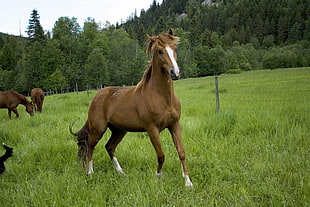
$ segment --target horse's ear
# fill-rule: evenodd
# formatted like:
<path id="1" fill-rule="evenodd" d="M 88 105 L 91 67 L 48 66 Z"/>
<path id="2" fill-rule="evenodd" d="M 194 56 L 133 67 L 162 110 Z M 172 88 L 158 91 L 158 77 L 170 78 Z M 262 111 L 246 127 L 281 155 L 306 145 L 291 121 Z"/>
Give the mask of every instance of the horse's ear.
<path id="1" fill-rule="evenodd" d="M 173 32 L 171 28 L 169 30 L 169 34 L 173 36 Z"/>
<path id="2" fill-rule="evenodd" d="M 156 41 L 155 40 L 155 38 L 150 36 L 147 34 L 146 33 L 147 38 L 152 42 Z"/>
<path id="3" fill-rule="evenodd" d="M 150 42 L 148 44 L 146 52 L 149 57 L 150 55 L 151 54 L 153 45 L 156 40 L 156 38 L 148 35 L 147 33 L 147 37 Z"/>

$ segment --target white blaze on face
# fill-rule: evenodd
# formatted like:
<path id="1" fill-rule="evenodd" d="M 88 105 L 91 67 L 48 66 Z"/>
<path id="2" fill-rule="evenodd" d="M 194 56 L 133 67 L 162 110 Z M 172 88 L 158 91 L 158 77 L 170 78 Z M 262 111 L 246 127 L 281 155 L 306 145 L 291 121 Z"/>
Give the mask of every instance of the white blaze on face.
<path id="1" fill-rule="evenodd" d="M 173 65 L 173 70 L 176 76 L 178 77 L 179 75 L 179 68 L 177 63 L 175 59 L 173 54 L 173 50 L 168 46 L 166 46 L 166 51 L 167 51 L 171 61 Z"/>

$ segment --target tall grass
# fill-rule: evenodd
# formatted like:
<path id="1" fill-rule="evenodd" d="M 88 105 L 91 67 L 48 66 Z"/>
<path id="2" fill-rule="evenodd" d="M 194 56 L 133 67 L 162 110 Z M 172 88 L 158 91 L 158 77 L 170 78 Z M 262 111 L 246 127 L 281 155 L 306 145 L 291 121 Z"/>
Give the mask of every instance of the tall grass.
<path id="1" fill-rule="evenodd" d="M 310 128 L 310 68 L 254 71 L 231 75 L 223 75 L 219 76 L 220 101 L 221 109 L 219 114 L 215 110 L 214 77 L 181 80 L 175 82 L 175 90 L 182 103 L 182 112 L 183 144 L 186 151 L 188 167 L 195 188 L 189 189 L 184 187 L 178 156 L 168 131 L 161 132 L 161 139 L 166 158 L 162 178 L 156 179 L 155 172 L 157 161 L 154 149 L 145 133 L 128 133 L 115 152 L 128 177 L 116 174 L 104 148 L 110 132 L 107 132 L 97 146 L 94 155 L 94 163 L 95 173 L 91 176 L 86 176 L 77 161 L 77 148 L 75 140 L 68 131 L 69 124 L 75 121 L 74 130 L 80 129 L 86 120 L 88 104 L 97 91 L 54 95 L 46 97 L 42 113 L 30 118 L 23 106 L 19 106 L 20 118 L 9 120 L 6 110 L 0 110 L 0 141 L 14 148 L 14 156 L 6 162 L 6 172 L 0 176 L 0 206 L 310 206 L 310 200 Z M 0 153 L 4 153 L 4 149 L 0 149 Z"/>

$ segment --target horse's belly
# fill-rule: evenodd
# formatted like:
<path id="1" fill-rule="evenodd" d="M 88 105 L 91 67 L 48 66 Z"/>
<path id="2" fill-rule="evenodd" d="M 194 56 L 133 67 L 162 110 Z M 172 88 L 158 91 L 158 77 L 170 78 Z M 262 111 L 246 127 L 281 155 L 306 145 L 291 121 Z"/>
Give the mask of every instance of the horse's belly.
<path id="1" fill-rule="evenodd" d="M 108 123 L 109 123 L 116 127 L 125 131 L 138 132 L 145 131 L 145 129 L 143 121 L 140 119 L 139 118 L 138 114 L 133 109 L 129 110 L 123 110 L 121 107 L 117 109 L 119 110 L 114 110 L 110 115 L 108 118 Z"/>
<path id="2" fill-rule="evenodd" d="M 124 119 L 121 121 L 113 121 L 113 120 L 109 122 L 109 124 L 115 127 L 124 131 L 133 132 L 144 132 L 146 131 L 144 127 L 140 124 L 132 121 L 133 120 L 128 119 Z"/>

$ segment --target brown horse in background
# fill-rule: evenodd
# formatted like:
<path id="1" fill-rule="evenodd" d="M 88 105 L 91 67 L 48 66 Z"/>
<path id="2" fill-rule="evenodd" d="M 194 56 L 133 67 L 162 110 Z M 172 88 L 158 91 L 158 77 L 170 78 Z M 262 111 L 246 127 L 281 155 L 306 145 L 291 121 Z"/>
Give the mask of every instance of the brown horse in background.
<path id="1" fill-rule="evenodd" d="M 159 133 L 167 127 L 171 134 L 181 162 L 182 174 L 185 179 L 185 186 L 193 186 L 189 177 L 185 159 L 185 153 L 182 144 L 180 120 L 181 107 L 179 100 L 175 94 L 173 84 L 172 75 L 179 76 L 179 68 L 176 62 L 176 45 L 180 38 L 174 36 L 171 30 L 167 33 L 163 33 L 157 36 L 152 37 L 148 36 L 149 42 L 147 53 L 152 55 L 152 59 L 149 67 L 145 72 L 142 79 L 136 87 L 122 88 L 124 87 L 107 87 L 99 91 L 95 96 L 90 104 L 88 112 L 88 118 L 82 129 L 76 133 L 72 133 L 72 123 L 69 128 L 71 133 L 77 137 L 79 149 L 78 154 L 84 167 L 88 174 L 93 173 L 93 163 L 92 159 L 93 151 L 96 145 L 101 139 L 107 128 L 111 130 L 111 136 L 105 146 L 108 153 L 117 172 L 125 175 L 114 153 L 117 146 L 121 141 L 127 132 L 147 132 L 157 155 L 158 165 L 156 172 L 157 177 L 161 175 L 161 171 L 165 158 L 160 141 Z"/>
<path id="2" fill-rule="evenodd" d="M 33 105 L 35 111 L 40 111 L 38 112 L 42 113 L 42 109 L 44 98 L 44 93 L 42 89 L 38 88 L 35 88 L 31 90 L 31 98 Z"/>
<path id="3" fill-rule="evenodd" d="M 8 115 L 11 120 L 11 114 L 12 110 L 16 115 L 16 118 L 19 117 L 19 114 L 17 110 L 17 106 L 20 104 L 24 105 L 26 107 L 26 111 L 32 116 L 34 115 L 33 109 L 33 105 L 22 95 L 14 91 L 11 90 L 0 92 L 0 108 L 7 108 L 8 110 Z"/>

